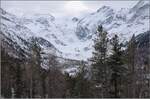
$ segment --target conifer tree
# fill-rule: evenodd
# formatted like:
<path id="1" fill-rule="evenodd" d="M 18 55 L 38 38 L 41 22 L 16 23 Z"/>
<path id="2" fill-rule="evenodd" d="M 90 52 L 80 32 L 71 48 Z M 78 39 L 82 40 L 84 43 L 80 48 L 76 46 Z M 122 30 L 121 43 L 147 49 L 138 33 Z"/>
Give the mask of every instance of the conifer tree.
<path id="1" fill-rule="evenodd" d="M 17 98 L 21 98 L 23 94 L 24 89 L 23 91 L 24 87 L 24 83 L 22 79 L 23 74 L 23 70 L 21 66 L 21 64 L 18 60 L 18 62 L 15 63 L 17 63 L 16 66 L 16 70 L 14 71 L 15 73 L 15 82 L 16 86 L 15 91 L 15 97 Z"/>
<path id="2" fill-rule="evenodd" d="M 129 94 L 128 92 L 128 97 L 133 97 L 134 99 L 135 95 L 135 55 L 136 51 L 135 53 L 136 49 L 136 43 L 135 36 L 134 34 L 128 44 L 127 53 L 127 62 L 129 71 L 129 75 L 128 80 L 129 84 L 128 88 L 129 86 L 128 90 Z"/>
<path id="3" fill-rule="evenodd" d="M 21 65 L 21 60 L 20 60 L 17 58 L 15 58 L 11 56 L 6 52 L 4 48 L 3 47 L 1 51 L 2 53 L 2 64 L 1 68 L 2 72 L 1 71 L 2 76 L 1 74 L 2 80 L 1 78 L 2 84 L 1 83 L 2 87 L 1 89 L 2 91 L 2 95 L 5 97 L 9 98 L 13 96 L 14 97 L 19 98 L 23 95 L 24 87 L 24 83 L 22 79 L 22 74 L 23 76 L 22 71 L 23 71 Z"/>
<path id="4" fill-rule="evenodd" d="M 40 79 L 41 75 L 40 76 L 41 72 L 40 72 L 42 68 L 41 67 L 41 60 L 42 62 L 41 53 L 41 48 L 39 44 L 38 46 L 37 38 L 32 37 L 31 40 L 31 44 L 30 48 L 31 54 L 30 61 L 31 65 L 30 63 L 31 67 L 31 77 L 30 81 L 31 81 L 30 85 L 31 83 L 30 88 L 30 97 L 33 97 L 31 98 L 38 96 L 39 96 L 43 93 L 39 92 L 41 91 L 41 81 L 40 83 L 41 77 Z"/>
<path id="5" fill-rule="evenodd" d="M 75 78 L 75 82 L 76 82 L 73 91 L 74 89 L 74 95 L 73 93 L 74 97 L 79 98 L 89 98 L 91 95 L 90 89 L 91 85 L 90 87 L 90 82 L 88 80 L 86 76 L 87 72 L 87 70 L 85 65 L 82 61 L 82 66 L 80 67 L 79 72 L 76 76 Z"/>
<path id="6" fill-rule="evenodd" d="M 120 79 L 123 79 L 124 75 L 124 73 L 126 69 L 124 66 L 124 64 L 122 58 L 123 53 L 122 49 L 122 45 L 123 44 L 119 43 L 119 39 L 117 35 L 115 35 L 111 40 L 110 42 L 112 46 L 112 55 L 110 55 L 109 62 L 110 67 L 112 72 L 111 74 L 111 78 L 110 85 L 111 83 L 110 93 L 111 97 L 118 98 L 116 97 L 120 97 L 121 91 L 121 84 L 122 80 Z"/>
<path id="7" fill-rule="evenodd" d="M 91 60 L 92 62 L 92 78 L 95 83 L 94 87 L 95 86 L 101 86 L 101 88 L 97 90 L 101 90 L 102 91 L 97 93 L 98 95 L 98 97 L 105 97 L 104 93 L 105 94 L 107 93 L 106 90 L 108 73 L 107 60 L 107 55 L 108 45 L 108 41 L 107 32 L 103 30 L 103 27 L 102 26 L 98 26 L 97 32 L 96 35 L 97 36 L 94 40 L 94 44 L 95 42 L 94 47 L 95 51 L 93 52 L 93 56 Z M 100 94 L 101 92 L 101 96 Z"/>
<path id="8" fill-rule="evenodd" d="M 11 81 L 12 79 L 12 75 L 11 71 L 12 73 L 10 66 L 11 66 L 9 58 L 9 56 L 6 52 L 4 48 L 1 47 L 1 96 L 7 98 L 11 98 L 12 94 L 12 90 L 11 92 L 12 86 L 11 87 L 12 83 Z"/>
<path id="9" fill-rule="evenodd" d="M 66 87 L 66 91 L 65 96 L 66 98 L 70 98 L 73 97 L 74 89 L 75 83 L 76 83 L 74 78 L 69 75 L 69 73 L 65 73 Z"/>

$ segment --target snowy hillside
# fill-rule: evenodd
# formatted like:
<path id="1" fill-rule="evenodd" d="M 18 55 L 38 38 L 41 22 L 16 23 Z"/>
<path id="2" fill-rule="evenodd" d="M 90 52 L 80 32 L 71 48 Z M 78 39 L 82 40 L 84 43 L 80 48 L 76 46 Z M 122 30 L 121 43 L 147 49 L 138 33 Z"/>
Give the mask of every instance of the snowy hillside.
<path id="1" fill-rule="evenodd" d="M 84 18 L 79 22 L 78 27 L 79 28 L 77 34 L 79 34 L 79 38 L 83 39 L 87 39 L 91 37 L 95 32 L 97 25 L 101 25 L 102 24 L 108 32 L 112 35 L 112 33 L 116 33 L 123 37 L 123 40 L 125 40 L 133 34 L 138 34 L 148 30 L 149 28 L 149 21 L 150 17 L 149 12 L 150 5 L 148 1 L 140 1 L 139 3 L 132 8 L 130 9 L 123 8 L 119 11 L 116 11 L 112 9 L 113 8 L 107 6 L 103 6 L 103 7 L 97 10 L 97 12 L 92 13 Z M 80 35 L 84 35 L 83 37 Z M 83 30 L 85 31 L 82 31 Z"/>
<path id="2" fill-rule="evenodd" d="M 6 12 L 2 9 L 0 9 L 1 17 L 1 29 L 2 33 L 6 33 L 4 35 L 14 41 L 23 48 L 26 47 L 24 43 L 18 38 L 20 38 L 28 42 L 28 39 L 33 36 L 37 37 L 42 39 L 43 42 L 41 42 L 41 45 L 45 52 L 55 54 L 60 57 L 71 59 L 80 60 L 86 60 L 86 59 L 91 57 L 92 55 L 92 46 L 93 44 L 92 39 L 94 36 L 94 34 L 98 25 L 103 25 L 105 29 L 109 32 L 110 37 L 116 33 L 121 37 L 121 41 L 129 40 L 130 37 L 134 34 L 139 35 L 137 34 L 142 33 L 149 30 L 149 23 L 150 17 L 149 13 L 150 5 L 148 1 L 139 1 L 133 8 L 129 9 L 123 8 L 119 11 L 116 11 L 110 7 L 106 6 L 104 6 L 99 9 L 95 12 L 89 14 L 82 18 L 69 18 L 57 19 L 53 16 L 48 14 L 46 15 L 41 14 L 37 14 L 33 16 L 29 16 L 29 15 L 22 18 L 17 18 L 17 16 L 11 14 Z M 47 46 L 47 44 L 51 45 L 52 46 Z M 46 43 L 42 44 L 44 41 Z"/>

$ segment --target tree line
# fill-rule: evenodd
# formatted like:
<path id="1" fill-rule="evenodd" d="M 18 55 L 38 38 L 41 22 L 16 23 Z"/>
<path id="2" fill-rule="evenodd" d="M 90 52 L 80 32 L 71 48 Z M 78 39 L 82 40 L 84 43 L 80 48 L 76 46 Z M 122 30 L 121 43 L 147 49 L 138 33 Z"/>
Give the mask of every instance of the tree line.
<path id="1" fill-rule="evenodd" d="M 78 72 L 75 76 L 71 76 L 67 73 L 62 73 L 58 67 L 59 63 L 54 55 L 49 55 L 48 61 L 49 69 L 43 69 L 42 66 L 43 65 L 42 50 L 35 37 L 30 40 L 31 44 L 29 48 L 30 54 L 26 60 L 19 59 L 11 56 L 6 52 L 5 48 L 1 47 L 1 97 L 10 98 L 124 98 L 133 98 L 146 97 L 150 97 L 150 83 L 149 78 L 145 77 L 146 73 L 149 73 L 149 64 L 147 59 L 140 63 L 139 56 L 141 56 L 137 47 L 136 40 L 135 36 L 133 35 L 130 41 L 125 44 L 120 42 L 119 38 L 116 33 L 112 38 L 108 38 L 108 33 L 104 30 L 102 26 L 98 26 L 96 36 L 94 40 L 94 46 L 93 57 L 86 62 L 81 61 L 81 65 Z"/>

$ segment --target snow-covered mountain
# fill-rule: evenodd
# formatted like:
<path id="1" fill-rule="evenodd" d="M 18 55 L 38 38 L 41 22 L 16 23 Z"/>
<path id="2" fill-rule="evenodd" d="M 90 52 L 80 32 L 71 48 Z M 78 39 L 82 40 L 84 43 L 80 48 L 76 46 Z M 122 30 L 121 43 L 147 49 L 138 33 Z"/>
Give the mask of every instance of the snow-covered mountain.
<path id="1" fill-rule="evenodd" d="M 88 16 L 87 16 L 81 20 L 78 24 L 78 28 L 77 35 L 79 35 L 79 38 L 84 39 L 82 38 L 86 39 L 90 38 L 96 30 L 97 26 L 98 25 L 102 24 L 107 31 L 112 35 L 112 33 L 117 33 L 126 40 L 129 36 L 130 37 L 133 33 L 137 35 L 138 34 L 148 30 L 149 28 L 149 22 L 150 16 L 149 11 L 150 5 L 149 1 L 139 1 L 134 7 L 130 9 L 122 8 L 120 11 L 116 11 L 111 8 L 112 7 L 104 6 L 96 11 L 97 12 L 92 13 Z"/>
<path id="2" fill-rule="evenodd" d="M 129 40 L 130 37 L 134 34 L 138 35 L 139 34 L 147 31 L 150 29 L 149 25 L 150 15 L 149 13 L 150 5 L 149 1 L 139 1 L 134 7 L 130 9 L 122 8 L 120 11 L 116 11 L 110 7 L 106 6 L 104 6 L 99 9 L 95 12 L 89 14 L 84 17 L 80 18 L 67 18 L 57 19 L 53 16 L 48 14 L 46 15 L 40 14 L 36 14 L 32 16 L 26 16 L 22 18 L 18 18 L 18 17 L 5 11 L 2 9 L 0 9 L 1 19 L 1 35 L 6 38 L 8 38 L 11 40 L 24 51 L 27 52 L 28 43 L 29 39 L 33 36 L 39 38 L 39 42 L 44 51 L 44 52 L 54 54 L 60 57 L 65 58 L 79 60 L 85 60 L 91 57 L 92 55 L 92 48 L 93 42 L 92 40 L 96 31 L 97 26 L 99 25 L 103 25 L 104 27 L 108 32 L 110 37 L 116 33 L 120 36 L 122 42 L 123 41 Z"/>

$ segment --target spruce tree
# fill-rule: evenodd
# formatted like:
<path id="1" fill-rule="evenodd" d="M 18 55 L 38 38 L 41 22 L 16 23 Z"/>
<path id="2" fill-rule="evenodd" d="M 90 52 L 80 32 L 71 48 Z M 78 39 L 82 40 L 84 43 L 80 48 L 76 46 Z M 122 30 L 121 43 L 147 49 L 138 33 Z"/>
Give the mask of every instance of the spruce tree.
<path id="1" fill-rule="evenodd" d="M 112 47 L 112 54 L 110 55 L 109 62 L 110 67 L 112 72 L 111 75 L 111 76 L 110 86 L 111 84 L 110 93 L 111 96 L 109 97 L 113 97 L 115 98 L 120 97 L 121 91 L 121 82 L 124 76 L 124 73 L 126 69 L 124 66 L 122 55 L 123 55 L 122 46 L 122 45 L 123 44 L 119 43 L 119 39 L 117 35 L 116 35 L 111 39 L 110 43 Z"/>
<path id="2" fill-rule="evenodd" d="M 136 51 L 135 53 L 136 49 L 136 43 L 135 36 L 134 34 L 128 44 L 127 53 L 127 62 L 129 71 L 128 80 L 129 84 L 128 88 L 129 86 L 128 90 L 129 94 L 128 92 L 128 97 L 133 97 L 134 99 L 135 95 L 135 55 Z"/>
<path id="3" fill-rule="evenodd" d="M 32 37 L 31 40 L 31 44 L 30 48 L 31 54 L 30 61 L 31 65 L 30 63 L 31 67 L 31 77 L 30 81 L 31 81 L 30 85 L 31 83 L 30 88 L 30 97 L 32 98 L 37 96 L 41 96 L 42 93 L 41 90 L 42 92 L 41 87 L 41 81 L 40 83 L 41 79 L 41 68 L 42 70 L 41 65 L 42 60 L 41 53 L 41 48 L 39 44 L 38 43 L 37 38 Z"/>
<path id="4" fill-rule="evenodd" d="M 22 63 L 20 59 L 16 58 L 13 57 L 9 55 L 5 49 L 6 48 L 2 48 L 1 53 L 2 53 L 1 55 L 2 59 L 1 62 L 2 60 L 1 64 L 2 62 L 1 71 L 2 69 L 1 74 L 2 74 L 1 77 L 2 79 L 1 80 L 2 84 L 1 82 L 2 87 L 1 88 L 2 92 L 2 96 L 7 98 L 14 97 L 18 98 L 22 97 L 24 90 L 24 83 L 22 79 L 23 74 L 21 73 L 23 72 L 21 63 Z"/>
<path id="5" fill-rule="evenodd" d="M 68 74 L 70 73 L 65 73 L 66 87 L 66 92 L 65 97 L 68 98 L 72 98 L 74 95 L 74 88 L 76 81 L 75 83 L 75 78 L 72 77 Z"/>
<path id="6" fill-rule="evenodd" d="M 98 91 L 97 93 L 96 91 L 97 95 L 96 97 L 105 97 L 104 93 L 105 94 L 107 93 L 106 90 L 108 73 L 107 60 L 107 55 L 108 45 L 108 41 L 107 32 L 105 31 L 104 30 L 102 26 L 98 26 L 97 32 L 96 34 L 96 38 L 94 40 L 94 47 L 95 51 L 93 52 L 93 56 L 91 60 L 92 62 L 92 80 L 93 80 L 95 84 L 94 86 L 97 86 L 102 87 L 97 89 L 102 91 L 100 92 Z M 101 92 L 101 96 L 100 94 Z"/>
<path id="7" fill-rule="evenodd" d="M 17 63 L 16 66 L 15 75 L 16 73 L 15 78 L 15 82 L 16 86 L 15 91 L 15 97 L 17 98 L 21 98 L 23 94 L 24 84 L 23 79 L 22 81 L 23 72 L 22 74 L 23 71 L 21 65 L 22 64 L 18 61 L 19 62 L 15 62 Z"/>
<path id="8" fill-rule="evenodd" d="M 12 73 L 11 72 L 13 71 L 11 71 L 13 68 L 11 66 L 10 60 L 11 61 L 8 54 L 7 53 L 5 49 L 1 47 L 1 97 L 10 98 L 11 98 L 12 94 L 12 90 L 11 92 L 12 86 Z"/>
<path id="9" fill-rule="evenodd" d="M 91 95 L 90 89 L 91 85 L 90 87 L 90 81 L 89 83 L 87 76 L 86 78 L 87 70 L 85 65 L 82 61 L 82 65 L 79 70 L 79 74 L 78 72 L 75 78 L 75 82 L 76 82 L 74 87 L 73 92 L 74 97 L 79 98 L 89 98 Z"/>

